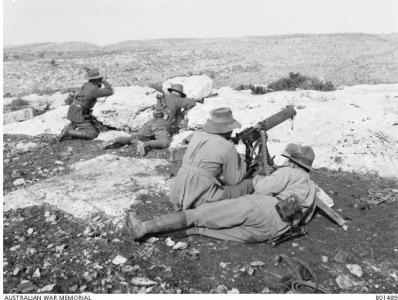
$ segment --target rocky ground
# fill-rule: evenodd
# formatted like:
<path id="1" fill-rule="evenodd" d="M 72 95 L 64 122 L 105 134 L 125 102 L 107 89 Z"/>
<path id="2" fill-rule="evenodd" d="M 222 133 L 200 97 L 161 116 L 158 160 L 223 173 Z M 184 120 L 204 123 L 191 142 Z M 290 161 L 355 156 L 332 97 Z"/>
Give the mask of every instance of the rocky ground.
<path id="1" fill-rule="evenodd" d="M 130 42 L 79 52 L 57 50 L 57 45 L 51 45 L 51 51 L 29 52 L 5 52 L 3 109 L 8 112 L 21 108 L 32 109 L 33 119 L 16 118 L 4 123 L 3 150 L 3 287 L 5 293 L 84 293 L 291 293 L 285 282 L 294 274 L 280 255 L 303 261 L 313 271 L 315 281 L 330 293 L 398 293 L 398 211 L 395 149 L 397 126 L 397 85 L 370 85 L 398 82 L 397 40 L 387 36 L 356 34 L 300 35 L 232 39 L 162 40 L 143 42 Z M 286 122 L 270 133 L 270 151 L 277 154 L 284 143 L 293 141 L 309 143 L 318 151 L 317 167 L 328 167 L 313 175 L 314 179 L 335 201 L 335 210 L 350 221 L 347 232 L 318 212 L 307 228 L 307 235 L 274 247 L 270 243 L 243 244 L 196 236 L 184 237 L 174 234 L 154 237 L 143 243 L 132 243 L 119 220 L 126 208 L 143 219 L 172 210 L 168 197 L 169 182 L 179 168 L 182 149 L 171 155 L 170 150 L 154 150 L 140 158 L 133 145 L 103 151 L 99 140 L 88 141 L 70 140 L 58 143 L 55 138 L 66 123 L 65 94 L 82 84 L 86 67 L 100 67 L 117 90 L 114 96 L 98 101 L 94 114 L 102 121 L 126 132 L 106 132 L 100 136 L 105 140 L 115 134 L 126 134 L 152 116 L 150 106 L 155 103 L 155 91 L 147 86 L 180 75 L 205 74 L 213 79 L 212 95 L 188 113 L 190 130 L 203 123 L 211 109 L 221 105 L 230 106 L 244 127 L 251 126 L 288 104 L 294 104 L 298 112 L 294 124 Z M 242 84 L 266 84 L 289 73 L 296 72 L 333 82 L 339 89 L 335 92 L 293 91 L 256 96 L 247 91 L 236 91 L 230 88 Z M 175 137 L 171 147 L 177 147 L 186 132 Z M 362 85 L 341 89 L 343 85 L 366 84 Z"/>
<path id="2" fill-rule="evenodd" d="M 269 243 L 252 245 L 221 241 L 198 236 L 186 237 L 166 235 L 153 238 L 145 243 L 135 243 L 106 216 L 101 214 L 93 215 L 89 218 L 81 219 L 49 205 L 33 206 L 6 211 L 4 215 L 3 259 L 4 293 L 60 292 L 129 293 L 275 293 L 288 292 L 281 284 L 281 277 L 292 272 L 283 262 L 277 265 L 277 256 L 283 254 L 293 258 L 299 258 L 311 267 L 317 277 L 318 283 L 333 293 L 398 293 L 397 241 L 398 225 L 396 219 L 398 204 L 391 188 L 396 188 L 395 182 L 374 176 L 366 176 L 323 169 L 314 176 L 315 180 L 335 201 L 335 209 L 342 215 L 350 219 L 348 231 L 344 231 L 319 213 L 307 227 L 308 235 L 282 244 L 274 248 Z M 136 156 L 134 146 L 102 151 L 97 141 L 81 141 L 73 140 L 57 143 L 51 135 L 33 137 L 10 135 L 4 135 L 4 193 L 30 185 L 61 172 L 67 173 L 71 164 L 110 152 L 122 156 Z M 132 209 L 143 219 L 172 210 L 165 194 L 152 193 L 148 191 L 147 195 L 141 195 Z M 168 151 L 151 151 L 147 158 L 169 158 Z M 30 151 L 28 147 L 22 149 L 16 145 L 25 145 L 29 143 L 40 144 L 40 151 Z M 167 171 L 171 177 L 178 167 L 178 163 L 172 163 Z M 26 182 L 16 186 L 15 181 L 21 178 Z M 173 249 L 172 245 L 179 242 L 177 249 Z"/>

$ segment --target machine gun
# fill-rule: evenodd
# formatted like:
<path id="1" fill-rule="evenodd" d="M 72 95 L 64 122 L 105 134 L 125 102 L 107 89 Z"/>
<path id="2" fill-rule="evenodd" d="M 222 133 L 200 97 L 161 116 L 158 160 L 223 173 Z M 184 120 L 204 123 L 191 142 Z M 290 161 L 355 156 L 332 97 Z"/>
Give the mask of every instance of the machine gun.
<path id="1" fill-rule="evenodd" d="M 269 154 L 267 146 L 267 136 L 266 132 L 276 126 L 289 119 L 293 119 L 297 112 L 292 106 L 287 106 L 286 108 L 262 121 L 255 126 L 247 128 L 237 134 L 231 140 L 237 145 L 241 139 L 246 148 L 245 158 L 247 171 L 246 177 L 251 177 L 255 170 L 260 166 L 267 176 L 269 175 L 275 170 L 273 160 Z"/>

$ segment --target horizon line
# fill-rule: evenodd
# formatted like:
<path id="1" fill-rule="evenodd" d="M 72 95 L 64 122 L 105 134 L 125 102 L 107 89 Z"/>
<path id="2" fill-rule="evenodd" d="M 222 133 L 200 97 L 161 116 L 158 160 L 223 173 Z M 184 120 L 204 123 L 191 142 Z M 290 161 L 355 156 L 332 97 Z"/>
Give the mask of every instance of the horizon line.
<path id="1" fill-rule="evenodd" d="M 333 33 L 292 33 L 280 34 L 258 35 L 230 36 L 210 37 L 176 37 L 154 38 L 130 39 L 123 40 L 116 42 L 108 44 L 101 45 L 91 42 L 75 40 L 73 41 L 70 40 L 57 42 L 52 41 L 27 43 L 7 45 L 3 44 L 3 49 L 27 46 L 31 45 L 50 44 L 75 43 L 85 43 L 99 47 L 107 47 L 125 42 L 138 41 L 145 41 L 168 40 L 180 40 L 189 39 L 193 40 L 197 39 L 227 39 L 225 38 L 234 39 L 244 38 L 259 37 L 266 37 L 287 36 L 310 35 L 340 35 L 347 34 L 345 35 L 354 34 L 379 35 L 389 35 L 398 34 L 398 32 L 382 32 L 378 33 L 360 32 L 335 32 Z"/>

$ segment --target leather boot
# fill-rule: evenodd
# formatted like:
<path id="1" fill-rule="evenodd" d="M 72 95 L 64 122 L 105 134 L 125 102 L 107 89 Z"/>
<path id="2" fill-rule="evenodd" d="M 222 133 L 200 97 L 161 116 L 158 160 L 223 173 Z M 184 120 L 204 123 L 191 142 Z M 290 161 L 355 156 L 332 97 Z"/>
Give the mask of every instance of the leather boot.
<path id="1" fill-rule="evenodd" d="M 89 134 L 82 130 L 70 130 L 68 133 L 69 136 L 73 138 L 82 139 L 93 139 L 92 135 Z"/>
<path id="2" fill-rule="evenodd" d="M 71 122 L 70 124 L 66 125 L 62 130 L 59 136 L 58 137 L 58 142 L 62 142 L 65 138 L 69 137 L 69 133 L 71 129 L 73 129 L 74 126 L 73 126 Z"/>
<path id="3" fill-rule="evenodd" d="M 126 216 L 126 226 L 129 232 L 134 240 L 141 240 L 145 235 L 153 233 L 157 233 L 173 231 L 181 229 L 188 227 L 187 220 L 185 212 L 179 212 L 171 213 L 155 217 L 153 219 L 143 222 L 139 221 L 131 212 L 128 212 Z"/>

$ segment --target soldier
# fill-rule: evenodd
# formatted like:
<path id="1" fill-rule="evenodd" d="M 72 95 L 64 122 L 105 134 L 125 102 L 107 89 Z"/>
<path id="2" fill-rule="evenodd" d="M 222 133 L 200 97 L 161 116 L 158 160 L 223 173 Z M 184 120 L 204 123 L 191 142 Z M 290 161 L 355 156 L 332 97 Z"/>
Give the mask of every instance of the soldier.
<path id="1" fill-rule="evenodd" d="M 137 220 L 132 213 L 128 213 L 126 219 L 128 231 L 134 240 L 140 240 L 148 234 L 172 231 L 184 229 L 190 226 L 195 226 L 186 230 L 185 235 L 198 234 L 215 238 L 243 242 L 261 242 L 278 237 L 286 232 L 291 228 L 299 225 L 308 223 L 311 219 L 315 208 L 315 184 L 310 178 L 309 174 L 315 155 L 311 147 L 294 144 L 289 144 L 283 154 L 288 160 L 284 165 L 269 176 L 256 175 L 253 180 L 255 192 L 251 195 L 247 195 L 234 199 L 229 199 L 203 204 L 195 208 L 180 212 L 165 214 L 144 222 Z M 292 197 L 297 200 L 297 208 L 302 210 L 292 222 L 286 222 L 276 205 Z"/>
<path id="2" fill-rule="evenodd" d="M 171 134 L 178 133 L 178 132 L 182 124 L 181 123 L 185 120 L 187 112 L 196 105 L 196 101 L 197 102 L 203 103 L 203 99 L 196 100 L 191 98 L 186 97 L 186 95 L 183 91 L 183 86 L 180 84 L 174 84 L 169 88 L 167 89 L 170 93 L 166 95 L 161 95 L 157 96 L 158 102 L 157 100 L 156 108 L 165 112 L 166 118 L 171 124 Z"/>
<path id="3" fill-rule="evenodd" d="M 233 118 L 230 108 L 223 107 L 211 111 L 211 118 L 203 125 L 203 130 L 194 134 L 191 139 L 182 160 L 182 165 L 171 185 L 170 200 L 173 203 L 176 210 L 187 209 L 198 206 L 204 203 L 216 201 L 224 199 L 232 199 L 253 192 L 252 179 L 243 180 L 246 174 L 246 169 L 245 164 L 237 152 L 234 145 L 230 140 L 233 129 L 241 127 L 241 124 Z"/>
<path id="4" fill-rule="evenodd" d="M 153 148 L 166 148 L 169 146 L 171 137 L 170 130 L 170 125 L 169 121 L 165 120 L 163 111 L 155 110 L 153 113 L 154 118 L 149 121 L 143 125 L 138 132 L 130 137 L 119 137 L 111 141 L 105 142 L 103 145 L 103 149 L 107 149 L 116 146 L 120 146 L 128 144 L 136 144 L 138 152 L 143 156 L 145 155 L 147 151 Z"/>
<path id="5" fill-rule="evenodd" d="M 93 139 L 98 136 L 100 129 L 100 123 L 92 114 L 93 107 L 96 103 L 98 97 L 107 97 L 113 95 L 113 90 L 110 84 L 99 74 L 99 70 L 96 68 L 94 69 L 87 69 L 88 81 L 80 88 L 69 107 L 67 115 L 67 119 L 71 121 L 62 131 L 58 138 L 59 142 L 63 141 L 67 137 L 82 139 Z"/>

